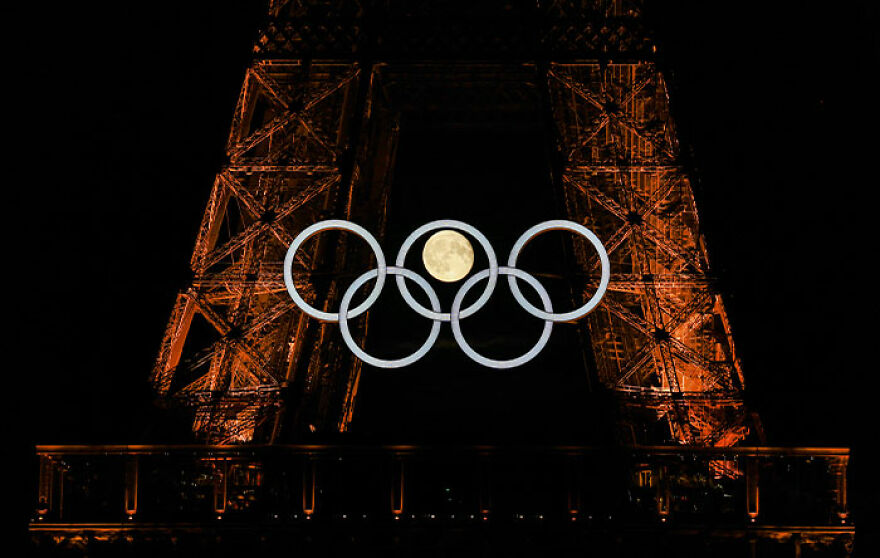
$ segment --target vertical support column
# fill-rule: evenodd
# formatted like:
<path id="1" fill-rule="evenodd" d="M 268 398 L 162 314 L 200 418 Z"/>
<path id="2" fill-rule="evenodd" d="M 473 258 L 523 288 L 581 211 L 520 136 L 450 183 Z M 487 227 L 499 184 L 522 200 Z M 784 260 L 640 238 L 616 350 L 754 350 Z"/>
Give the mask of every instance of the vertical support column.
<path id="1" fill-rule="evenodd" d="M 848 457 L 844 457 L 833 464 L 832 468 L 834 476 L 836 497 L 836 512 L 841 524 L 846 524 L 848 517 L 847 488 L 847 465 Z"/>
<path id="2" fill-rule="evenodd" d="M 58 482 L 56 502 L 57 502 L 57 512 L 56 517 L 59 521 L 63 518 L 64 506 L 64 487 L 65 471 L 63 462 L 58 464 L 54 469 L 57 473 Z"/>
<path id="3" fill-rule="evenodd" d="M 671 505 L 671 492 L 669 484 L 669 478 L 668 465 L 664 464 L 658 464 L 656 474 L 656 492 L 657 512 L 661 522 L 667 522 L 670 515 Z"/>
<path id="4" fill-rule="evenodd" d="M 303 501 L 302 508 L 306 519 L 311 519 L 315 511 L 316 507 L 317 477 L 317 461 L 314 456 L 308 456 L 305 461 L 303 469 L 303 483 L 302 487 Z"/>
<path id="5" fill-rule="evenodd" d="M 402 515 L 404 510 L 405 488 L 405 465 L 403 456 L 397 454 L 393 459 L 392 463 L 391 480 L 391 512 L 394 519 L 399 520 Z"/>
<path id="6" fill-rule="evenodd" d="M 220 519 L 225 511 L 227 499 L 227 484 L 229 467 L 228 460 L 222 459 L 219 463 L 215 462 L 214 475 L 213 507 L 218 519 Z"/>
<path id="7" fill-rule="evenodd" d="M 139 458 L 135 454 L 127 458 L 125 465 L 125 480 L 124 503 L 124 511 L 129 520 L 133 519 L 137 512 L 138 504 L 138 474 Z"/>
<path id="8" fill-rule="evenodd" d="M 582 491 L 583 481 L 582 456 L 571 454 L 566 458 L 567 500 L 568 514 L 571 521 L 577 521 L 582 511 Z"/>
<path id="9" fill-rule="evenodd" d="M 477 476 L 479 499 L 479 512 L 483 521 L 488 521 L 489 515 L 491 511 L 492 504 L 491 499 L 491 487 L 490 468 L 489 455 L 484 453 L 479 456 L 477 467 Z"/>
<path id="10" fill-rule="evenodd" d="M 36 512 L 38 521 L 44 521 L 47 515 L 52 511 L 53 505 L 53 491 L 55 467 L 51 458 L 45 455 L 39 455 L 39 469 L 38 488 Z"/>
<path id="11" fill-rule="evenodd" d="M 746 478 L 746 510 L 750 523 L 756 522 L 759 512 L 759 463 L 757 457 L 747 457 L 745 470 Z"/>

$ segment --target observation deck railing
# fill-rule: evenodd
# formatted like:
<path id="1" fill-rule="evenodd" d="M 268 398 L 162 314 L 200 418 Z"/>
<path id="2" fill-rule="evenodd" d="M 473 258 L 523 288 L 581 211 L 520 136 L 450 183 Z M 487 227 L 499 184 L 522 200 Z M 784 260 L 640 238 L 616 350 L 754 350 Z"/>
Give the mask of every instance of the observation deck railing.
<path id="1" fill-rule="evenodd" d="M 740 531 L 852 533 L 845 492 L 848 449 L 760 447 L 703 448 L 682 446 L 606 448 L 580 446 L 365 446 L 304 444 L 264 446 L 145 445 L 115 446 L 37 446 L 40 463 L 37 501 L 31 532 L 92 528 L 118 530 L 263 523 L 270 525 L 361 522 L 394 524 L 514 522 L 524 524 L 570 524 L 594 527 L 698 526 Z"/>

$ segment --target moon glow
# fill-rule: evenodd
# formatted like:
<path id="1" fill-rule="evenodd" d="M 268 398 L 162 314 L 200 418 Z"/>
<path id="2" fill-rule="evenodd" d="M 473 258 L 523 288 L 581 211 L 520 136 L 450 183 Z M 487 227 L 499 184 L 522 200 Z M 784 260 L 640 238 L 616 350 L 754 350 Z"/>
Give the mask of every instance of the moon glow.
<path id="1" fill-rule="evenodd" d="M 447 230 L 436 231 L 426 242 L 422 253 L 422 257 L 425 268 L 432 277 L 444 282 L 455 282 L 466 276 L 472 268 L 474 260 L 474 253 L 472 245 L 465 236 L 453 230 Z"/>

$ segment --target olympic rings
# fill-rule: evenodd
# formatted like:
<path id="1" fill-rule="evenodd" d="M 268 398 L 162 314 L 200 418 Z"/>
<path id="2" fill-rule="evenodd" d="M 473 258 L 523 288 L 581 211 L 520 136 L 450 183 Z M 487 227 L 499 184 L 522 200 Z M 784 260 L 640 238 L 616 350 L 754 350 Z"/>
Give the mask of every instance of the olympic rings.
<path id="1" fill-rule="evenodd" d="M 535 358 L 549 341 L 553 323 L 573 321 L 583 317 L 596 308 L 606 292 L 610 277 L 610 264 L 606 250 L 594 233 L 582 225 L 567 220 L 552 220 L 533 226 L 520 236 L 511 250 L 506 267 L 499 267 L 493 248 L 484 235 L 468 224 L 453 220 L 436 220 L 420 227 L 406 238 L 398 253 L 395 266 L 386 266 L 384 255 L 376 239 L 362 227 L 345 220 L 326 220 L 314 224 L 297 235 L 286 253 L 283 271 L 285 285 L 295 304 L 308 315 L 327 322 L 338 322 L 344 342 L 357 357 L 368 364 L 382 368 L 400 368 L 416 362 L 428 353 L 438 338 L 441 323 L 449 321 L 456 342 L 465 354 L 477 363 L 487 367 L 501 369 L 517 367 Z M 537 236 L 551 230 L 568 230 L 584 236 L 597 250 L 601 265 L 601 278 L 599 287 L 590 300 L 578 309 L 565 313 L 554 313 L 548 293 L 535 277 L 515 267 L 519 254 L 527 243 Z M 319 232 L 336 229 L 355 233 L 366 241 L 376 256 L 377 268 L 366 272 L 356 279 L 344 293 L 338 313 L 323 312 L 307 304 L 296 290 L 292 276 L 292 266 L 297 250 L 309 238 Z M 496 360 L 485 357 L 472 349 L 465 339 L 460 326 L 460 320 L 471 316 L 484 306 L 493 293 L 499 275 L 506 275 L 513 295 L 522 308 L 545 322 L 543 330 L 537 343 L 524 354 L 509 360 Z M 349 331 L 348 320 L 365 312 L 378 300 L 387 274 L 397 275 L 396 282 L 403 298 L 412 309 L 433 322 L 427 339 L 418 350 L 405 357 L 392 360 L 380 359 L 369 354 L 356 344 Z M 427 281 L 418 274 L 403 267 L 408 251 L 419 238 L 428 232 L 442 228 L 456 229 L 468 233 L 480 243 L 487 256 L 490 267 L 474 274 L 464 282 L 455 296 L 450 313 L 443 313 L 436 293 Z M 518 279 L 525 281 L 539 294 L 544 310 L 535 307 L 525 299 L 519 288 Z M 478 282 L 488 278 L 486 288 L 477 300 L 465 309 L 461 309 L 465 295 Z M 414 281 L 427 295 L 431 304 L 430 311 L 413 298 L 406 285 L 406 279 Z M 376 283 L 365 301 L 353 309 L 348 309 L 357 290 L 373 278 Z"/>

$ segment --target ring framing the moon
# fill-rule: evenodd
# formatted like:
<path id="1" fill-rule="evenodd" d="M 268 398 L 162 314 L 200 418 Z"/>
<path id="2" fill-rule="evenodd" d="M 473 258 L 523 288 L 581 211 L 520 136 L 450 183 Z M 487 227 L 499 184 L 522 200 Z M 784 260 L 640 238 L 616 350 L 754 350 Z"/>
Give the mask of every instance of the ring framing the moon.
<path id="1" fill-rule="evenodd" d="M 449 229 L 443 229 L 435 233 L 426 241 L 422 253 L 423 264 L 427 272 L 434 278 L 440 281 L 449 283 L 456 282 L 464 278 L 471 271 L 474 261 L 474 251 L 472 245 L 466 237 L 457 231 Z"/>

